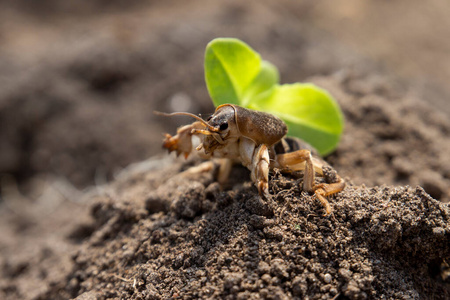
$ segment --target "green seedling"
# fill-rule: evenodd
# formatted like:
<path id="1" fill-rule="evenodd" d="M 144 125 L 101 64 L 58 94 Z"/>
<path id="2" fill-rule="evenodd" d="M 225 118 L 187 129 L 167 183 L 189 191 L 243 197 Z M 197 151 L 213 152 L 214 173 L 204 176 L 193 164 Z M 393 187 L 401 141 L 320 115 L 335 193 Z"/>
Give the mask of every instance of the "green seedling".
<path id="1" fill-rule="evenodd" d="M 301 138 L 316 148 L 322 156 L 331 152 L 336 148 L 343 130 L 344 117 L 337 103 L 327 91 L 310 83 L 279 84 L 279 72 L 276 67 L 270 63 L 261 59 L 261 56 L 245 43 L 235 38 L 216 38 L 207 45 L 205 56 L 205 78 L 208 90 L 213 102 L 216 107 L 226 103 L 239 105 L 248 108 L 273 114 L 281 118 L 288 126 L 288 135 Z"/>

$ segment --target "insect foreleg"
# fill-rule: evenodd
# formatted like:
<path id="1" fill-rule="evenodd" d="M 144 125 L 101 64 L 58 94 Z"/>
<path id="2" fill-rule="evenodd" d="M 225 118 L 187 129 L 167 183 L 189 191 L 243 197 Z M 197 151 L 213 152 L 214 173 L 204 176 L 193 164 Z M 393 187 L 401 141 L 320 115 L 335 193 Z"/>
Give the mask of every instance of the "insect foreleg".
<path id="1" fill-rule="evenodd" d="M 204 125 L 200 122 L 195 122 L 191 124 L 180 127 L 177 131 L 177 133 L 174 137 L 169 134 L 165 134 L 165 139 L 163 143 L 163 147 L 169 150 L 169 152 L 176 151 L 177 156 L 183 153 L 186 159 L 192 150 L 192 135 L 195 134 L 195 130 L 199 130 L 204 128 Z"/>

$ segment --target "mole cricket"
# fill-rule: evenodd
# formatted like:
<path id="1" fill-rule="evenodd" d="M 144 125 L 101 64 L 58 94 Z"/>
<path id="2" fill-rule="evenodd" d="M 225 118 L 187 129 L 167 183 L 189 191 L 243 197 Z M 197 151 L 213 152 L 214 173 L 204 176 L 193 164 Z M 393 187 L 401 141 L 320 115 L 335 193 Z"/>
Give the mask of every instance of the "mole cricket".
<path id="1" fill-rule="evenodd" d="M 196 148 L 200 157 L 207 159 L 214 158 L 226 158 L 228 162 L 219 169 L 219 178 L 227 178 L 233 161 L 241 163 L 251 171 L 251 178 L 263 198 L 269 196 L 268 181 L 269 170 L 276 168 L 283 172 L 304 171 L 303 182 L 301 188 L 310 193 L 314 193 L 325 209 L 325 217 L 331 213 L 331 207 L 326 197 L 337 193 L 343 190 L 346 182 L 337 174 L 335 183 L 315 183 L 315 176 L 324 176 L 324 167 L 330 168 L 328 164 L 318 156 L 312 154 L 311 150 L 305 147 L 306 143 L 299 139 L 286 137 L 287 127 L 282 120 L 271 114 L 245 108 L 232 104 L 224 104 L 217 107 L 213 115 L 206 120 L 193 114 L 185 112 L 165 113 L 155 112 L 155 114 L 167 116 L 186 115 L 198 120 L 191 124 L 179 127 L 175 136 L 166 133 L 163 145 L 169 152 L 176 151 L 177 155 L 184 154 L 186 159 L 192 151 L 192 136 L 198 136 L 201 142 Z"/>

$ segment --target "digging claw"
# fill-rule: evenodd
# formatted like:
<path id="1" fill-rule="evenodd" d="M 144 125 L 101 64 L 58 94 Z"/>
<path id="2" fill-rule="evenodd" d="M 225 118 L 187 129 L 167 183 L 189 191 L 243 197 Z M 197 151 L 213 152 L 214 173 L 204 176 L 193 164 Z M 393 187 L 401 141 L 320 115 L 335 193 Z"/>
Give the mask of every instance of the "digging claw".
<path id="1" fill-rule="evenodd" d="M 169 134 L 165 134 L 165 138 L 163 142 L 163 148 L 168 149 L 169 153 L 170 152 L 177 150 L 178 146 L 178 139 L 174 137 Z"/>
<path id="2" fill-rule="evenodd" d="M 173 136 L 169 134 L 165 134 L 165 138 L 163 142 L 163 148 L 167 149 L 170 153 L 174 151 L 176 151 L 176 153 L 177 157 L 181 155 L 182 154 L 184 155 L 185 159 L 187 159 L 190 153 L 191 144 L 190 141 L 183 146 L 181 142 L 180 144 L 180 139 L 178 135 Z"/>

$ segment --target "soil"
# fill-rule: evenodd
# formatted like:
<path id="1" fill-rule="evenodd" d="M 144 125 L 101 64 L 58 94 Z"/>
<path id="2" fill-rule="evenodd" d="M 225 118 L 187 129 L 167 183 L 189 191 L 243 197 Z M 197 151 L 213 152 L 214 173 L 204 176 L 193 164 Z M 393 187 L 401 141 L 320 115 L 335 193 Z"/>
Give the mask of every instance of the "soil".
<path id="1" fill-rule="evenodd" d="M 0 204 L 0 299 L 198 299 L 450 299 L 450 163 L 450 129 L 446 62 L 447 40 L 441 38 L 442 28 L 433 36 L 414 35 L 394 21 L 398 16 L 388 10 L 403 11 L 405 25 L 417 22 L 412 7 L 399 1 L 388 8 L 386 3 L 343 6 L 333 10 L 322 3 L 282 1 L 278 4 L 231 1 L 220 5 L 198 0 L 186 4 L 170 1 L 128 5 L 114 0 L 106 8 L 102 0 L 83 4 L 69 0 L 63 5 L 49 0 L 31 10 L 26 1 L 17 1 L 12 7 L 2 3 L 0 35 L 0 140 L 1 199 Z M 192 155 L 187 161 L 161 152 L 162 132 L 172 132 L 187 119 L 154 117 L 150 112 L 179 110 L 207 114 L 213 111 L 204 83 L 202 68 L 203 50 L 208 41 L 218 36 L 233 36 L 243 39 L 281 69 L 282 82 L 313 82 L 329 91 L 340 104 L 346 118 L 346 130 L 336 151 L 325 158 L 347 182 L 346 189 L 329 199 L 333 213 L 324 218 L 321 203 L 299 188 L 300 179 L 274 171 L 270 177 L 271 199 L 261 200 L 247 170 L 236 165 L 227 184 L 221 186 L 216 182 L 217 168 L 207 169 L 204 162 Z M 450 9 L 431 1 L 419 20 L 427 29 L 448 21 L 437 17 Z M 393 33 L 377 34 L 368 24 L 392 24 Z M 425 40 L 433 53 L 418 46 L 403 56 L 401 48 Z M 387 60 L 383 36 L 402 40 L 392 48 Z M 349 24 L 366 24 L 355 29 Z M 415 63 L 407 64 L 412 54 Z"/>

